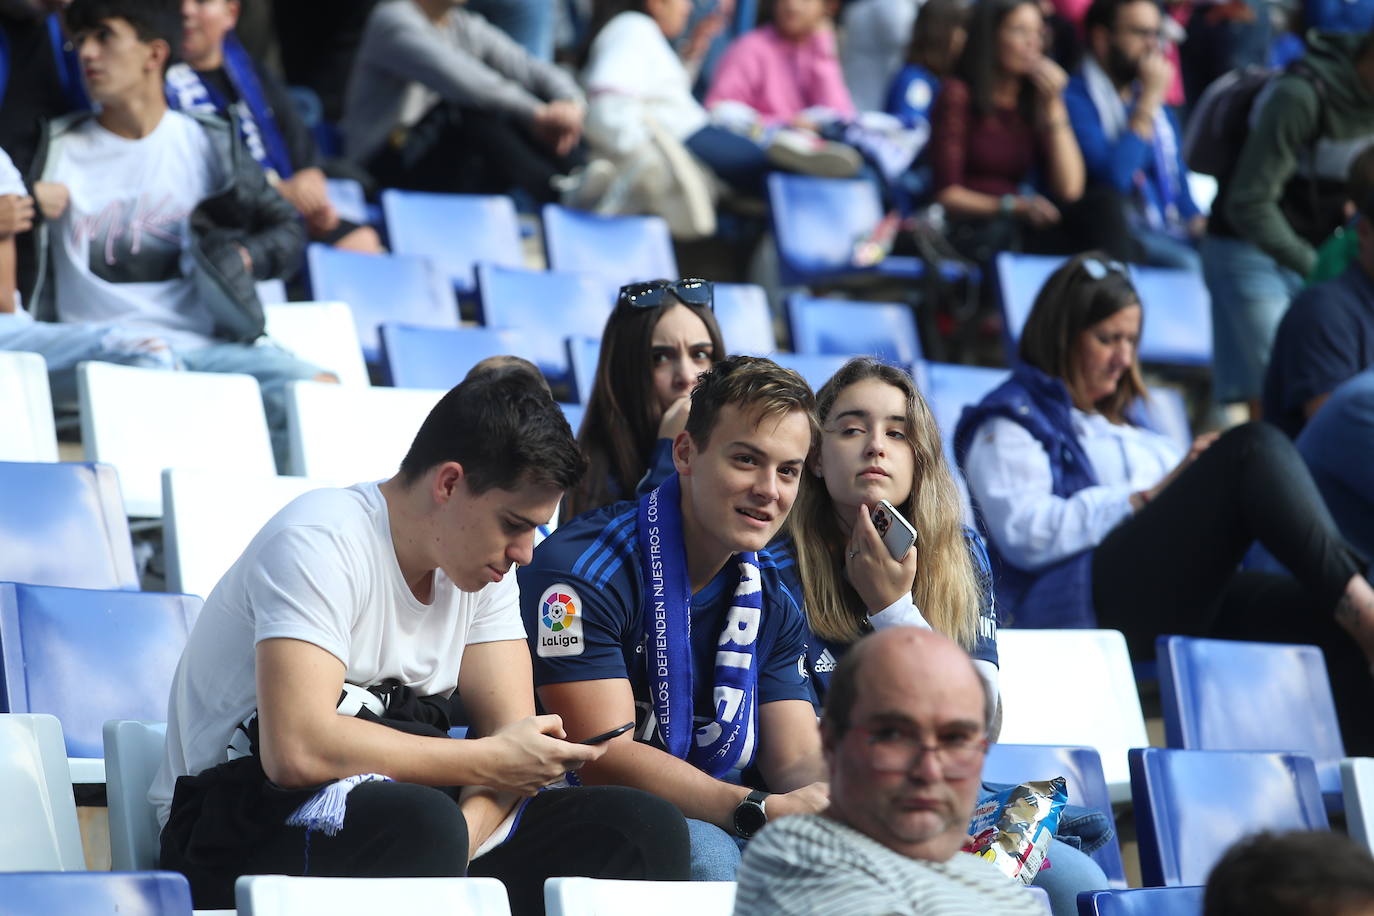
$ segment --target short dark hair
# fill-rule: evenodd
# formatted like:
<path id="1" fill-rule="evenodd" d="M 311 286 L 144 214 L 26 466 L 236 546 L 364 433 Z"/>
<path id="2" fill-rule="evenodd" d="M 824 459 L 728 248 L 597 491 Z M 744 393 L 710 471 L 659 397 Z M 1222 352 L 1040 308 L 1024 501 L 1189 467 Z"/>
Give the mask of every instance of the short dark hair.
<path id="1" fill-rule="evenodd" d="M 1101 26 L 1109 30 L 1115 29 L 1120 9 L 1124 6 L 1135 3 L 1144 2 L 1152 3 L 1158 7 L 1156 0 L 1093 0 L 1085 16 L 1083 23 L 1083 32 L 1084 36 L 1090 36 L 1093 28 Z"/>
<path id="2" fill-rule="evenodd" d="M 809 386 L 799 374 L 766 358 L 745 356 L 732 356 L 718 363 L 700 376 L 691 396 L 691 406 L 685 429 L 699 448 L 705 446 L 718 421 L 720 410 L 730 404 L 745 410 L 755 408 L 760 411 L 759 419 L 780 418 L 796 410 L 803 411 L 808 419 L 813 447 L 819 435 L 819 429 L 815 414 L 815 397 Z"/>
<path id="3" fill-rule="evenodd" d="M 179 57 L 182 28 L 182 21 L 179 0 L 73 0 L 63 13 L 68 34 L 91 30 L 110 19 L 123 19 L 129 23 L 140 41 L 147 42 L 158 40 L 166 42 L 169 48 L 168 63 Z"/>
<path id="4" fill-rule="evenodd" d="M 409 487 L 435 466 L 451 460 L 462 464 L 469 489 L 477 495 L 493 488 L 511 490 L 526 482 L 549 484 L 565 490 L 579 482 L 587 464 L 576 444 L 566 419 L 539 377 L 522 369 L 475 372 L 446 394 L 427 416 L 400 466 L 401 482 Z"/>
<path id="5" fill-rule="evenodd" d="M 1048 278 L 1037 296 L 1022 331 L 1019 349 L 1020 360 L 1071 385 L 1075 373 L 1073 358 L 1080 333 L 1132 305 L 1143 305 L 1123 266 L 1100 251 L 1090 251 L 1069 259 Z M 1113 421 L 1121 421 L 1127 406 L 1147 393 L 1139 371 L 1137 351 L 1130 369 L 1123 374 L 1115 392 L 1096 405 L 1098 410 Z"/>
<path id="6" fill-rule="evenodd" d="M 1374 859 L 1367 850 L 1345 836 L 1328 831 L 1299 831 L 1283 833 L 1261 832 L 1235 843 L 1211 870 L 1204 895 L 1203 916 L 1336 916 L 1348 909 L 1374 905 Z"/>
<path id="7" fill-rule="evenodd" d="M 944 77 L 953 71 L 956 61 L 953 46 L 954 35 L 958 29 L 966 29 L 969 16 L 969 0 L 926 0 L 917 14 L 907 51 L 907 63 L 923 67 L 937 77 Z"/>

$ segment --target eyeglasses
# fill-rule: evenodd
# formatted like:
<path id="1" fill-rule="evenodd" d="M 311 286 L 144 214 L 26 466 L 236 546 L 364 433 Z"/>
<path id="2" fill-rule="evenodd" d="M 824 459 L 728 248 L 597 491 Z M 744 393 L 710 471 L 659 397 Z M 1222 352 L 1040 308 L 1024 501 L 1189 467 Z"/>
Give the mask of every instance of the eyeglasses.
<path id="1" fill-rule="evenodd" d="M 1104 260 L 1097 258 L 1088 258 L 1082 262 L 1081 267 L 1090 278 L 1096 281 L 1101 281 L 1110 273 L 1117 273 L 1128 277 L 1128 270 L 1125 264 L 1116 260 Z"/>
<path id="2" fill-rule="evenodd" d="M 1145 41 L 1157 41 L 1161 40 L 1163 33 L 1161 29 L 1151 29 L 1140 26 L 1123 26 L 1119 30 L 1130 37 Z"/>
<path id="3" fill-rule="evenodd" d="M 621 287 L 618 296 L 618 304 L 634 308 L 650 308 L 662 305 L 669 293 L 685 304 L 713 308 L 713 285 L 711 281 L 695 278 L 685 278 L 675 281 L 670 281 L 665 279 L 629 284 Z"/>
<path id="4" fill-rule="evenodd" d="M 891 773 L 907 773 L 917 765 L 926 754 L 933 754 L 944 777 L 950 779 L 966 778 L 979 772 L 989 743 L 986 737 L 976 737 L 972 734 L 960 733 L 938 736 L 934 745 L 925 744 L 917 732 L 911 729 L 890 725 L 858 726 L 853 729 L 862 735 L 869 750 L 871 766 L 877 771 Z"/>

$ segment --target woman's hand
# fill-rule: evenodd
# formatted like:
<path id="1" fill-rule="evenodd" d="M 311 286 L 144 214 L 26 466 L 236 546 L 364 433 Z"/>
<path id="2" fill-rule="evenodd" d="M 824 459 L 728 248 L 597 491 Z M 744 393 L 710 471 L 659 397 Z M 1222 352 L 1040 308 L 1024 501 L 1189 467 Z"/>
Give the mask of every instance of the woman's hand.
<path id="1" fill-rule="evenodd" d="M 1216 441 L 1220 434 L 1219 432 L 1211 432 L 1199 436 L 1195 438 L 1188 452 L 1178 465 L 1153 487 L 1147 490 L 1132 494 L 1131 499 L 1133 508 L 1138 510 L 1155 498 L 1204 452 Z"/>
<path id="2" fill-rule="evenodd" d="M 1037 90 L 1042 100 L 1058 99 L 1067 85 L 1068 79 L 1067 72 L 1048 56 L 1042 56 L 1029 72 L 1028 77 Z"/>
<path id="3" fill-rule="evenodd" d="M 918 551 L 915 544 L 900 561 L 893 559 L 872 521 L 870 507 L 860 505 L 846 550 L 845 574 L 863 601 L 868 613 L 873 614 L 885 609 L 912 591 L 918 566 Z"/>
<path id="4" fill-rule="evenodd" d="M 664 413 L 659 425 L 658 438 L 675 439 L 678 433 L 684 429 L 689 415 L 691 403 L 690 396 L 683 396 L 670 405 Z"/>
<path id="5" fill-rule="evenodd" d="M 1061 214 L 1057 207 L 1048 199 L 1038 194 L 1029 194 L 1018 197 L 1012 213 L 1019 219 L 1029 224 L 1035 228 L 1042 228 L 1060 223 Z"/>

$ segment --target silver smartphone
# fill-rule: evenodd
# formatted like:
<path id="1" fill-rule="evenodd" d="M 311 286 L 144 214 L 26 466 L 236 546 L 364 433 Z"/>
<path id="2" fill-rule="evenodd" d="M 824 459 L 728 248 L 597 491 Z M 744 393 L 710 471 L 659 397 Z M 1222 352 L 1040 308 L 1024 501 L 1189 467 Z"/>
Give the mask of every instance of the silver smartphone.
<path id="1" fill-rule="evenodd" d="M 911 548 L 918 541 L 918 531 L 886 500 L 881 500 L 873 510 L 871 517 L 874 525 L 893 558 L 898 561 L 902 561 Z"/>

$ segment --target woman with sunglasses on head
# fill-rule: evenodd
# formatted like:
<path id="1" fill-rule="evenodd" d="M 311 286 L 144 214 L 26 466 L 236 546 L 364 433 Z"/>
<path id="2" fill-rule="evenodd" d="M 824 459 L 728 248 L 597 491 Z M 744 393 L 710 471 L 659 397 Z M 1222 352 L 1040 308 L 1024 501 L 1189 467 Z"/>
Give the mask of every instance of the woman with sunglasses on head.
<path id="1" fill-rule="evenodd" d="M 936 629 L 968 649 L 991 697 L 998 696 L 996 622 L 987 556 L 978 534 L 964 526 L 958 490 L 946 462 L 934 416 L 905 371 L 866 357 L 849 360 L 817 393 L 817 414 L 821 427 L 820 447 L 814 450 L 784 538 L 772 549 L 781 574 L 803 606 L 812 635 L 807 658 L 817 695 L 824 698 L 834 666 L 850 645 L 874 629 L 904 624 Z M 1089 857 L 1058 842 L 1050 850 L 1052 866 L 1037 881 L 1050 893 L 1057 914 L 1076 914 L 1076 892 L 1108 886 L 1106 876 Z M 918 531 L 918 541 L 898 560 L 891 555 L 871 515 L 885 499 Z M 1110 823 L 1098 813 L 1075 808 L 1061 832 L 1075 834 L 1088 850 L 1111 839 Z"/>
<path id="2" fill-rule="evenodd" d="M 963 414 L 955 435 L 955 447 L 988 540 L 1002 621 L 1028 627 L 1105 627 L 1123 630 L 1134 659 L 1152 659 L 1157 635 L 1174 634 L 1317 644 L 1324 647 L 1348 752 L 1374 751 L 1374 722 L 1360 713 L 1371 692 L 1369 660 L 1374 657 L 1374 591 L 1361 573 L 1366 562 L 1341 538 L 1292 442 L 1271 425 L 1251 424 L 1197 438 L 1188 452 L 1134 422 L 1137 403 L 1145 394 L 1136 354 L 1142 326 L 1142 305 L 1123 266 L 1092 252 L 1070 259 L 1049 278 L 1037 297 L 1022 333 L 1018 365 L 1009 380 Z M 1241 559 L 1257 540 L 1293 574 L 1237 572 Z"/>
<path id="3" fill-rule="evenodd" d="M 676 281 L 660 280 L 623 286 L 603 332 L 594 385 L 577 438 L 590 465 L 579 486 L 567 492 L 560 515 L 564 520 L 634 495 L 641 480 L 652 487 L 673 471 L 670 448 L 673 437 L 685 427 L 690 395 L 699 374 L 727 356 L 713 309 L 713 289 L 710 281 L 689 278 Z"/>

